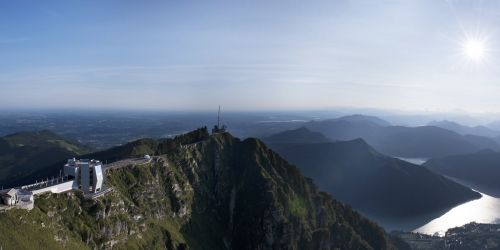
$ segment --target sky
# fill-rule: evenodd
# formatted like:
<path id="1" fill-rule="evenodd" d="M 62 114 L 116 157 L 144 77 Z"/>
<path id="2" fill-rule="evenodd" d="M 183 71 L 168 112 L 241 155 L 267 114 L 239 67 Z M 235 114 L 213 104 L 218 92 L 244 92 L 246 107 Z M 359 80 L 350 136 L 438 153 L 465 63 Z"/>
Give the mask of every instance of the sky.
<path id="1" fill-rule="evenodd" d="M 214 110 L 219 104 L 228 110 L 268 110 L 325 109 L 339 107 L 357 107 L 404 110 L 490 112 L 500 112 L 500 54 L 494 49 L 500 47 L 500 1 L 397 0 L 260 1 L 97 1 L 40 1 L 6 0 L 0 2 L 0 108 L 84 108 L 182 110 Z M 472 59 L 464 50 L 464 42 L 471 39 L 482 42 L 481 60 Z"/>

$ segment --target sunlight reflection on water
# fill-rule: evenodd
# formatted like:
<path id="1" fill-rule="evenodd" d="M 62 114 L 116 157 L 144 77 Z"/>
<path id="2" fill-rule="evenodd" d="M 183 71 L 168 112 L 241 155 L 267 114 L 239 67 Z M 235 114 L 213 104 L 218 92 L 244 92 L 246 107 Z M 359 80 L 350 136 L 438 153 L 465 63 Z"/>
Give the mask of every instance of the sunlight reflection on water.
<path id="1" fill-rule="evenodd" d="M 421 227 L 414 230 L 414 232 L 429 234 L 437 233 L 442 236 L 448 229 L 466 224 L 474 221 L 478 223 L 500 223 L 500 199 L 481 193 L 482 197 L 477 200 L 471 201 L 455 207 L 443 215 L 433 220 Z"/>
<path id="2" fill-rule="evenodd" d="M 395 157 L 395 158 L 405 161 L 409 162 L 416 165 L 421 165 L 425 163 L 428 159 L 426 158 L 411 158 L 399 157 Z"/>

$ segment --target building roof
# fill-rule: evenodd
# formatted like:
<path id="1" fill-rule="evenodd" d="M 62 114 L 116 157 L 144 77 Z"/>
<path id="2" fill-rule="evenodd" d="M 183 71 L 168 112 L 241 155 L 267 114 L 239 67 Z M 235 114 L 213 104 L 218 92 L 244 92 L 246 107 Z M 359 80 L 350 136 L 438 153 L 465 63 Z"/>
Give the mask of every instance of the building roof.
<path id="1" fill-rule="evenodd" d="M 19 189 L 17 191 L 18 196 L 19 195 L 32 195 L 32 192 L 27 190 Z"/>
<path id="2" fill-rule="evenodd" d="M 81 165 L 85 165 L 94 166 L 103 164 L 101 162 L 101 161 L 93 159 L 92 160 L 86 159 L 79 159 L 71 158 L 73 159 L 68 159 L 67 163 L 63 166 L 68 167 L 77 168 L 81 166 Z"/>
<path id="3" fill-rule="evenodd" d="M 3 196 L 14 197 L 17 193 L 16 189 L 12 188 L 10 190 L 6 192 L 1 194 L 1 196 Z"/>

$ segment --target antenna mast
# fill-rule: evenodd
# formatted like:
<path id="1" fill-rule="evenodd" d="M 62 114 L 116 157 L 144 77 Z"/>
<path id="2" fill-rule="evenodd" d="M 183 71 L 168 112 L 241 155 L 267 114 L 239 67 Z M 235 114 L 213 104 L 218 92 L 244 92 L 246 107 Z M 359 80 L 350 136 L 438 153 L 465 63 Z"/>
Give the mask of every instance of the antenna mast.
<path id="1" fill-rule="evenodd" d="M 218 111 L 218 120 L 217 125 L 219 129 L 220 127 L 220 106 L 219 104 Z"/>
<path id="2" fill-rule="evenodd" d="M 225 125 L 221 125 L 221 119 L 220 114 L 221 116 L 221 109 L 219 104 L 218 110 L 217 125 L 216 124 L 212 130 L 212 132 L 213 134 L 218 133 L 224 133 L 226 131 L 226 127 Z"/>

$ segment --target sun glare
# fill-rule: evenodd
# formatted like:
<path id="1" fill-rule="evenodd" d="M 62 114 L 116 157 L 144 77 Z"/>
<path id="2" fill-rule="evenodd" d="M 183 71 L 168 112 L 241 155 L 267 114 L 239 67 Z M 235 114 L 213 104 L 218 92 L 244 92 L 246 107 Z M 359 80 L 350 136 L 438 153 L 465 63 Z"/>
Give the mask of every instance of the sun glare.
<path id="1" fill-rule="evenodd" d="M 462 47 L 464 55 L 470 60 L 475 61 L 480 61 L 485 57 L 486 53 L 486 49 L 485 42 L 481 40 L 477 39 L 468 39 L 463 42 L 463 43 Z"/>

